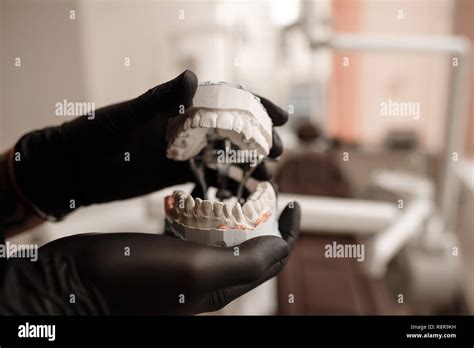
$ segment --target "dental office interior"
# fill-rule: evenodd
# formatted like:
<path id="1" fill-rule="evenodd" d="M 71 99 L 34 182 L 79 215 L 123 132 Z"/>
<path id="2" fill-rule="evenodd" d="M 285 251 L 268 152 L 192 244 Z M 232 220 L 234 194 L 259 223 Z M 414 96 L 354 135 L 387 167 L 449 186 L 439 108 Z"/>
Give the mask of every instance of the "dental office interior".
<path id="1" fill-rule="evenodd" d="M 474 1 L 464 0 L 375 1 L 371 0 L 279 1 L 101 1 L 97 0 L 51 1 L 6 0 L 1 3 L 2 76 L 1 85 L 2 110 L 0 147 L 3 152 L 25 132 L 67 120 L 53 115 L 54 105 L 61 100 L 94 101 L 96 108 L 134 97 L 190 68 L 201 81 L 224 81 L 241 84 L 250 91 L 270 99 L 289 112 L 291 120 L 278 130 L 285 149 L 280 159 L 269 162 L 278 189 L 280 210 L 291 200 L 298 201 L 302 209 L 301 234 L 292 257 L 281 274 L 213 314 L 285 315 L 368 314 L 474 314 L 474 213 L 474 81 L 472 52 Z M 63 236 L 86 232 L 164 232 L 164 199 L 176 186 L 139 198 L 82 208 L 60 223 L 45 223 L 29 234 L 15 237 L 16 242 L 43 244 Z M 24 68 L 19 71 L 7 63 L 21 55 Z"/>

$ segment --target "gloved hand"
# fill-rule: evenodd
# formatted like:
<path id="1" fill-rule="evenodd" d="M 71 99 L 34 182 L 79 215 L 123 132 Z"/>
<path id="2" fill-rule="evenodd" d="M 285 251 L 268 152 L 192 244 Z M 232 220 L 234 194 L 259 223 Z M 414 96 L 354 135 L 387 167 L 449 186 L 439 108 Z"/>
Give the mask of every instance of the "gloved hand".
<path id="1" fill-rule="evenodd" d="M 20 153 L 21 161 L 14 161 L 14 176 L 19 189 L 28 200 L 41 211 L 61 219 L 74 208 L 87 205 L 135 197 L 173 185 L 195 181 L 188 162 L 177 162 L 166 158 L 166 134 L 168 119 L 178 114 L 182 104 L 185 108 L 191 106 L 198 82 L 194 73 L 187 70 L 176 78 L 152 89 L 135 99 L 99 109 L 95 113 L 95 118 L 80 117 L 56 127 L 51 127 L 31 132 L 23 136 L 15 146 L 14 151 Z M 262 97 L 262 102 L 276 126 L 284 124 L 288 117 L 287 113 Z M 274 132 L 274 143 L 269 157 L 278 157 L 283 149 L 278 135 Z M 260 180 L 267 180 L 271 174 L 262 164 L 254 173 L 254 177 Z M 208 179 L 210 186 L 216 179 L 215 173 L 211 173 Z"/>
<path id="2" fill-rule="evenodd" d="M 14 259 L 9 262 L 5 289 L 0 291 L 0 313 L 8 314 L 194 314 L 218 310 L 233 300 L 274 276 L 282 270 L 292 251 L 299 233 L 300 209 L 297 203 L 285 209 L 279 218 L 279 229 L 283 238 L 268 236 L 253 238 L 240 245 L 237 254 L 235 247 L 225 248 L 210 247 L 165 236 L 138 233 L 82 234 L 56 240 L 40 248 L 38 262 L 33 262 L 23 259 Z M 74 304 L 69 300 L 74 294 Z"/>

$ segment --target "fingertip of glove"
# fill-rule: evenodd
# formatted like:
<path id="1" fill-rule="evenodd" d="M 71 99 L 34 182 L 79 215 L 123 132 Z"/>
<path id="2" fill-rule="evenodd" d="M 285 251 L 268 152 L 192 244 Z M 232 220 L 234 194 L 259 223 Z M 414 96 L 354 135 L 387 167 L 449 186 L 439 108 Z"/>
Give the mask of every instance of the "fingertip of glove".
<path id="1" fill-rule="evenodd" d="M 272 102 L 267 99 L 263 97 L 259 96 L 260 99 L 263 106 L 264 106 L 272 120 L 274 126 L 281 126 L 285 124 L 288 120 L 289 118 L 289 113 L 284 110 Z"/>
<path id="2" fill-rule="evenodd" d="M 297 239 L 299 234 L 300 229 L 301 211 L 300 205 L 296 202 L 292 200 L 286 207 L 280 215 L 279 224 L 280 233 L 282 234 L 283 239 L 285 239 L 289 245 L 291 251 L 292 250 Z"/>
<path id="3" fill-rule="evenodd" d="M 273 158 L 277 158 L 282 155 L 283 151 L 283 144 L 280 137 L 276 131 L 274 130 L 276 129 L 272 129 L 273 145 L 268 156 L 268 157 Z"/>
<path id="4" fill-rule="evenodd" d="M 186 70 L 173 79 L 166 82 L 155 87 L 139 98 L 139 101 L 147 100 L 152 102 L 158 108 L 163 108 L 165 109 L 169 106 L 176 107 L 174 106 L 183 104 L 187 107 L 191 104 L 198 85 L 198 80 L 196 75 L 190 70 Z"/>
<path id="5" fill-rule="evenodd" d="M 197 87 L 198 81 L 196 74 L 192 71 L 188 69 L 187 69 L 180 75 L 185 84 L 186 84 L 191 87 Z"/>
<path id="6" fill-rule="evenodd" d="M 280 220 L 289 218 L 293 220 L 299 220 L 301 216 L 301 208 L 299 203 L 295 201 L 290 201 L 283 211 L 280 217 Z"/>
<path id="7" fill-rule="evenodd" d="M 198 79 L 196 75 L 193 71 L 189 70 L 186 70 L 181 74 L 182 78 L 182 88 L 185 94 L 185 100 L 189 101 L 191 102 L 194 96 L 197 89 L 198 83 Z"/>

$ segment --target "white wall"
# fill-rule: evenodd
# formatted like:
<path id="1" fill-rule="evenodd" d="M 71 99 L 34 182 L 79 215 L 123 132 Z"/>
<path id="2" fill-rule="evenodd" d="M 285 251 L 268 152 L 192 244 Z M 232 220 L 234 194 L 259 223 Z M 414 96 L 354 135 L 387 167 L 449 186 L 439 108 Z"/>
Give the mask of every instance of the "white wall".
<path id="1" fill-rule="evenodd" d="M 230 81 L 244 84 L 253 89 L 271 96 L 276 96 L 275 87 L 268 83 L 273 74 L 276 61 L 273 47 L 276 39 L 274 29 L 269 19 L 270 13 L 270 2 L 266 1 L 253 3 L 246 1 L 221 2 L 213 1 L 162 1 L 156 2 L 146 1 L 134 2 L 116 1 L 112 2 L 92 1 L 81 1 L 80 12 L 84 22 L 81 32 L 84 49 L 85 73 L 88 96 L 94 99 L 98 106 L 135 96 L 163 81 L 170 79 L 187 68 L 194 70 L 201 81 L 210 80 Z M 131 67 L 124 67 L 124 57 L 131 57 Z"/>
<path id="2" fill-rule="evenodd" d="M 65 120 L 54 116 L 54 105 L 65 98 L 72 101 L 81 101 L 85 96 L 85 86 L 83 78 L 83 63 L 79 35 L 80 20 L 69 20 L 69 10 L 76 7 L 76 1 L 46 0 L 42 1 L 24 0 L 3 0 L 0 14 L 2 25 L 2 38 L 0 55 L 3 62 L 2 71 L 3 75 L 0 84 L 0 91 L 4 103 L 0 111 L 0 119 L 2 132 L 0 136 L 0 152 L 13 145 L 22 134 L 33 129 L 59 123 Z M 21 58 L 21 67 L 15 67 L 15 57 Z"/>

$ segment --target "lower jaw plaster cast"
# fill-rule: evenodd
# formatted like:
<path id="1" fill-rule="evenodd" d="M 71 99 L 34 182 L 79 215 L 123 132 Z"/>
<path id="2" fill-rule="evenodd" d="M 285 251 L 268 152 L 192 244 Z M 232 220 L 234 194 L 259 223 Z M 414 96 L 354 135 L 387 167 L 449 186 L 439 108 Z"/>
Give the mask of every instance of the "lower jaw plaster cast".
<path id="1" fill-rule="evenodd" d="M 275 216 L 277 204 L 274 188 L 269 182 L 261 182 L 244 203 L 241 196 L 243 188 L 253 169 L 269 152 L 272 145 L 272 121 L 258 98 L 241 87 L 223 83 L 204 83 L 199 86 L 193 101 L 193 106 L 184 113 L 171 120 L 168 129 L 168 145 L 167 154 L 168 158 L 182 161 L 188 159 L 205 196 L 204 200 L 199 198 L 194 199 L 190 194 L 180 191 L 176 191 L 165 199 L 166 224 L 164 228 L 180 238 L 214 246 L 235 246 L 251 238 L 264 235 L 280 236 Z M 230 197 L 225 185 L 231 163 L 222 160 L 222 151 L 249 151 L 255 156 L 240 156 L 249 159 L 236 197 Z M 213 201 L 206 199 L 207 187 L 203 174 L 205 165 L 217 170 L 221 184 L 217 196 L 220 200 Z"/>

